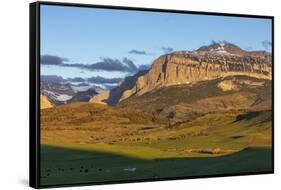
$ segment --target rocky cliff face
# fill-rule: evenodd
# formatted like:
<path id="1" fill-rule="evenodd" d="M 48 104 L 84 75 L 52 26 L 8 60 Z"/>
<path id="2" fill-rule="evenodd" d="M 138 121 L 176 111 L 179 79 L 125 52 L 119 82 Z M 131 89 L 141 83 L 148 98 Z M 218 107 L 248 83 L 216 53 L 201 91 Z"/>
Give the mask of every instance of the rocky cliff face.
<path id="1" fill-rule="evenodd" d="M 152 90 L 166 86 L 193 83 L 198 81 L 209 80 L 228 76 L 241 75 L 271 80 L 272 65 L 271 60 L 272 58 L 270 53 L 262 51 L 253 51 L 251 52 L 243 50 L 232 44 L 213 44 L 209 46 L 204 46 L 195 51 L 180 51 L 169 54 L 163 55 L 154 61 L 150 70 L 143 74 L 138 76 L 131 88 L 122 91 L 121 96 L 117 102 L 134 95 L 136 96 L 141 95 Z M 118 86 L 114 91 L 120 90 Z M 124 83 L 129 83 L 125 79 Z"/>

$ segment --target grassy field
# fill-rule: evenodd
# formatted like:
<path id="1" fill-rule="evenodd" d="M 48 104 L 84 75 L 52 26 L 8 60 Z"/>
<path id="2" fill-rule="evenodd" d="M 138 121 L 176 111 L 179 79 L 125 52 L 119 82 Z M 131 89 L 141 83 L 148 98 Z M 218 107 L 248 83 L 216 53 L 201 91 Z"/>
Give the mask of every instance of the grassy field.
<path id="1" fill-rule="evenodd" d="M 171 128 L 167 128 L 167 124 L 155 123 L 142 123 L 143 114 L 139 114 L 140 120 L 135 113 L 135 121 L 125 122 L 127 117 L 130 117 L 131 112 L 127 115 L 123 110 L 122 114 L 118 116 L 119 110 L 116 116 L 113 111 L 109 111 L 114 121 L 104 119 L 105 113 L 102 114 L 102 118 L 89 116 L 89 118 L 83 117 L 86 123 L 78 125 L 71 126 L 70 122 L 63 122 L 68 124 L 68 129 L 65 125 L 56 125 L 55 128 L 51 127 L 41 131 L 41 143 L 45 144 L 72 147 L 83 145 L 85 147 L 93 147 L 98 150 L 105 151 L 109 150 L 114 153 L 125 154 L 141 157 L 154 158 L 149 152 L 139 154 L 137 150 L 152 150 L 153 154 L 162 155 L 168 156 L 169 154 L 173 155 L 196 156 L 216 156 L 239 151 L 247 147 L 258 147 L 271 146 L 271 135 L 272 125 L 271 120 L 272 116 L 271 111 L 249 112 L 234 111 L 222 113 L 210 113 L 196 118 L 190 121 L 180 123 Z M 71 119 L 71 123 L 76 123 L 76 119 Z"/>

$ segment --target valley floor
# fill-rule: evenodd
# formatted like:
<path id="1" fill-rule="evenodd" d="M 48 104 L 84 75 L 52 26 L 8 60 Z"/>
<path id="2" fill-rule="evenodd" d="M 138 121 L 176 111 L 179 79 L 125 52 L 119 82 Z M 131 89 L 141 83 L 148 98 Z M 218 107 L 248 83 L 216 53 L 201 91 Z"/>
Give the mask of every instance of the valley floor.
<path id="1" fill-rule="evenodd" d="M 167 127 L 166 121 L 156 121 L 147 123 L 142 120 L 149 117 L 141 113 L 123 112 L 111 110 L 111 108 L 101 107 L 101 117 L 96 115 L 94 120 L 89 116 L 78 116 L 79 123 L 88 123 L 78 127 L 75 118 L 70 121 L 60 115 L 61 124 L 51 125 L 47 122 L 53 122 L 56 118 L 44 122 L 55 128 L 45 128 L 42 124 L 41 137 L 41 185 L 50 185 L 76 183 L 80 183 L 159 179 L 164 178 L 189 177 L 216 175 L 229 175 L 233 174 L 264 173 L 272 172 L 272 152 L 271 148 L 272 116 L 271 110 L 260 111 L 256 112 L 235 111 L 210 113 L 198 116 L 191 120 L 176 122 L 172 128 Z M 108 121 L 103 117 L 110 113 L 114 120 Z M 134 121 L 128 121 L 124 118 L 133 118 L 129 113 L 134 114 Z M 99 121 L 104 124 L 98 126 Z"/>

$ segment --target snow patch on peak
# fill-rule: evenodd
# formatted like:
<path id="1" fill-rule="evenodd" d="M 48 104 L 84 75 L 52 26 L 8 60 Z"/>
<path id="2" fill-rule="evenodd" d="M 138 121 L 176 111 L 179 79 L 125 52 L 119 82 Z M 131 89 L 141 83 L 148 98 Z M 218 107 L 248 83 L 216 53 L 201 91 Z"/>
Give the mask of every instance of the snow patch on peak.
<path id="1" fill-rule="evenodd" d="M 62 101 L 63 101 L 63 102 L 71 99 L 73 97 L 65 94 L 62 94 L 57 96 L 57 100 Z"/>
<path id="2" fill-rule="evenodd" d="M 224 54 L 229 53 L 225 50 L 224 45 L 225 44 L 219 44 L 221 45 L 215 48 L 211 48 L 210 51 L 210 52 Z"/>

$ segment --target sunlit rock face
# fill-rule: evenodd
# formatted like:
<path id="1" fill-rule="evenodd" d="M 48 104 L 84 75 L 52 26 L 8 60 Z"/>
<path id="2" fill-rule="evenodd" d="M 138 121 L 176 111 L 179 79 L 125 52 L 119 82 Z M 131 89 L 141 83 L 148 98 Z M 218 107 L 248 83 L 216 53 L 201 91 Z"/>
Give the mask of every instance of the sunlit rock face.
<path id="1" fill-rule="evenodd" d="M 47 97 L 48 96 L 40 95 L 40 109 L 44 109 L 53 107 L 53 105 L 49 100 Z"/>
<path id="2" fill-rule="evenodd" d="M 165 86 L 193 83 L 199 81 L 216 79 L 222 77 L 238 75 L 244 75 L 259 78 L 271 80 L 272 66 L 272 54 L 264 51 L 246 51 L 230 43 L 224 44 L 217 44 L 219 43 L 208 46 L 204 46 L 195 51 L 179 51 L 163 55 L 158 58 L 154 61 L 150 70 L 142 75 L 138 75 L 133 87 L 123 91 L 119 102 L 129 97 L 134 95 L 138 96 L 155 89 Z"/>

